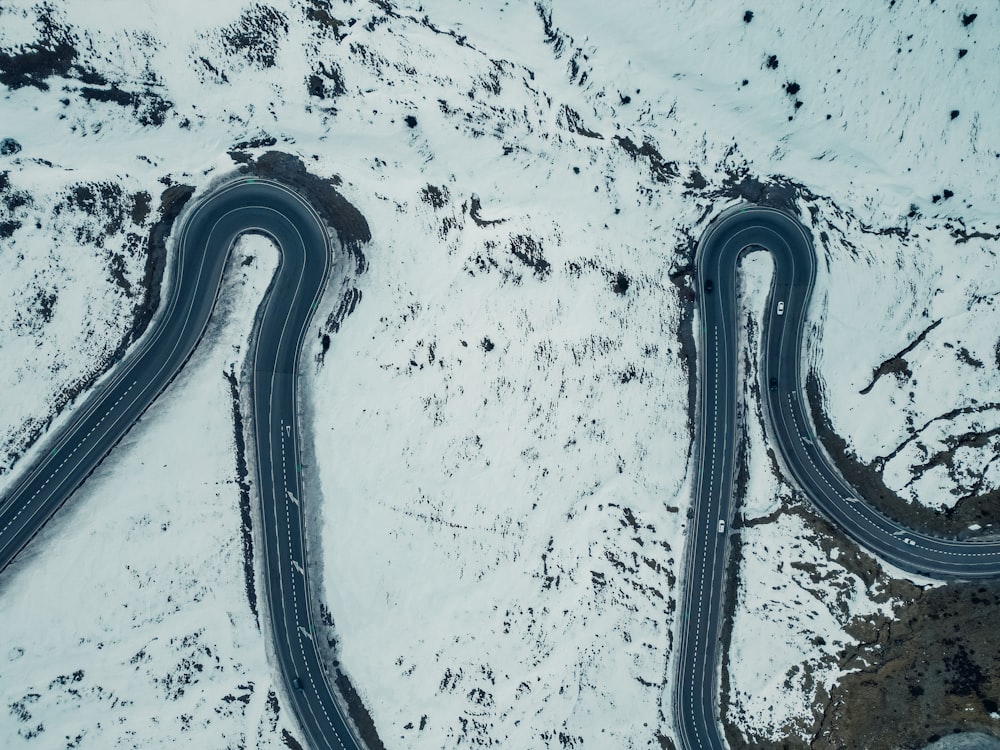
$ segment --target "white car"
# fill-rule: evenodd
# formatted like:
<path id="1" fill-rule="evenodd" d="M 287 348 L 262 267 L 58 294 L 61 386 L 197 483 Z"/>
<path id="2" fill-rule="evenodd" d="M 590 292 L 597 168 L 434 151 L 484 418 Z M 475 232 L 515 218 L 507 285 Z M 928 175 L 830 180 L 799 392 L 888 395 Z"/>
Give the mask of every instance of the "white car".
<path id="1" fill-rule="evenodd" d="M 915 545 L 915 541 L 908 537 L 904 537 L 904 542 L 909 545 Z"/>
<path id="2" fill-rule="evenodd" d="M 720 533 L 724 533 L 726 528 L 726 524 L 725 520 L 720 520 L 719 523 L 718 528 L 718 532 Z"/>
<path id="3" fill-rule="evenodd" d="M 783 315 L 784 311 L 785 305 L 784 301 L 779 301 L 777 307 L 777 313 L 779 316 Z"/>

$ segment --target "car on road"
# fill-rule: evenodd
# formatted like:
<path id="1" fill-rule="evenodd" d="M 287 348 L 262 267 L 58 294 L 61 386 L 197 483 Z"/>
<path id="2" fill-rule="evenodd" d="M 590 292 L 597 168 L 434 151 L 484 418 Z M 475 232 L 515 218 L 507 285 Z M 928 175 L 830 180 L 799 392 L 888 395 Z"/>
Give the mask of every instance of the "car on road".
<path id="1" fill-rule="evenodd" d="M 720 520 L 719 523 L 718 528 L 718 532 L 720 533 L 724 533 L 726 529 L 726 524 L 725 520 Z"/>
<path id="2" fill-rule="evenodd" d="M 908 537 L 904 537 L 904 542 L 909 545 L 915 545 L 915 541 L 912 539 Z"/>
<path id="3" fill-rule="evenodd" d="M 769 389 L 772 391 L 777 391 L 778 387 L 778 383 L 777 378 L 771 377 L 769 381 Z"/>
<path id="4" fill-rule="evenodd" d="M 781 316 L 784 312 L 785 305 L 784 301 L 779 301 L 777 307 L 777 315 Z"/>
<path id="5" fill-rule="evenodd" d="M 712 279 L 706 279 L 704 287 L 706 293 L 711 293 L 713 290 L 713 283 Z"/>
<path id="6" fill-rule="evenodd" d="M 297 690 L 302 690 L 302 683 L 299 677 L 295 676 L 292 681 L 293 688 Z"/>

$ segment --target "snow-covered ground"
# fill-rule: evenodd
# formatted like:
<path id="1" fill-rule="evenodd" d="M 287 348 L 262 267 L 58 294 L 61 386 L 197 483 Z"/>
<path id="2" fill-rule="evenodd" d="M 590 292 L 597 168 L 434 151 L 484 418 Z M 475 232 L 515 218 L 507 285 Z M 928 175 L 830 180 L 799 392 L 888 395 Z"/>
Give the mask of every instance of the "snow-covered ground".
<path id="1" fill-rule="evenodd" d="M 0 185 L 12 183 L 1 199 L 9 207 L 4 220 L 21 224 L 4 242 L 0 260 L 0 277 L 13 281 L 0 296 L 0 320 L 5 321 L 3 381 L 4 403 L 0 435 L 0 473 L 7 474 L 27 445 L 45 430 L 48 420 L 57 414 L 66 400 L 53 395 L 78 388 L 96 364 L 109 362 L 131 321 L 131 304 L 140 296 L 149 219 L 142 216 L 142 208 L 148 214 L 150 197 L 131 180 L 120 182 L 104 173 L 99 180 L 76 180 L 48 169 L 33 175 L 6 171 L 13 165 L 3 164 Z"/>
<path id="2" fill-rule="evenodd" d="M 333 333 L 326 361 L 307 372 L 318 464 L 309 488 L 324 552 L 322 597 L 334 613 L 343 664 L 370 709 L 387 747 L 655 747 L 673 732 L 668 711 L 671 614 L 691 473 L 687 378 L 679 339 L 690 245 L 708 216 L 735 198 L 734 182 L 779 174 L 802 186 L 823 258 L 807 356 L 823 378 L 831 422 L 864 461 L 885 455 L 934 416 L 994 403 L 998 376 L 995 299 L 1000 121 L 995 117 L 1000 20 L 995 9 L 941 3 L 779 3 L 752 9 L 738 3 L 454 2 L 135 3 L 73 1 L 52 8 L 18 0 L 0 7 L 0 54 L 13 55 L 30 43 L 55 51 L 50 74 L 24 80 L 4 61 L 0 138 L 15 138 L 22 151 L 0 157 L 1 384 L 13 397 L 0 402 L 1 492 L 34 424 L 47 422 L 61 393 L 105 366 L 138 302 L 148 232 L 167 184 L 203 186 L 233 167 L 226 151 L 274 148 L 298 155 L 317 175 L 340 175 L 342 191 L 373 228 L 356 311 L 333 332 L 324 322 L 340 300 L 328 299 L 316 331 Z M 241 359 L 246 326 L 209 352 L 203 391 L 195 364 L 21 561 L 0 579 L 0 633 L 23 634 L 25 655 L 4 664 L 1 683 L 8 706 L 35 692 L 28 722 L 3 715 L 14 734 L 41 722 L 92 747 L 166 744 L 184 720 L 193 746 L 215 746 L 242 734 L 248 746 L 269 746 L 265 650 L 243 593 L 227 384 L 218 372 Z M 998 410 L 938 420 L 886 465 L 888 484 L 933 507 L 958 493 L 990 491 L 999 484 L 996 437 L 955 449 L 953 472 L 933 468 L 907 488 L 911 472 L 959 435 L 998 427 Z M 55 678 L 79 670 L 108 696 L 142 692 L 118 723 L 77 710 Z M 178 664 L 203 645 L 221 658 L 170 711 L 157 704 L 155 676 L 184 674 Z M 786 607 L 799 579 L 783 579 L 751 529 L 746 561 Z M 939 318 L 942 322 L 906 358 L 911 375 L 885 375 L 863 396 L 874 370 Z M 198 476 L 157 475 L 155 456 L 169 448 L 198 454 Z M 756 462 L 750 495 L 761 516 L 784 488 Z M 91 200 L 67 202 L 80 185 L 119 185 L 97 220 L 84 217 Z M 772 679 L 786 673 L 797 643 L 821 682 L 836 679 L 823 650 L 798 639 Z M 150 545 L 134 528 L 155 510 L 181 541 Z M 873 597 L 843 572 L 838 584 L 853 615 L 871 611 Z M 818 565 L 823 555 L 791 516 L 776 524 Z M 842 614 L 812 603 L 828 644 L 844 637 Z M 770 726 L 791 725 L 810 700 L 790 692 Z M 247 706 L 223 718 L 216 699 L 251 681 Z M 216 504 L 181 502 L 174 480 L 194 494 L 222 495 Z M 730 666 L 743 681 L 762 667 L 739 653 Z M 43 652 L 33 632 L 57 618 L 60 626 Z M 135 222 L 133 195 L 149 194 L 150 212 Z M 99 544 L 116 527 L 122 540 L 129 550 Z M 122 575 L 130 555 L 147 578 Z M 166 645 L 202 629 L 190 648 Z M 108 595 L 110 607 L 95 609 L 95 586 Z M 132 610 L 153 623 L 134 633 Z M 218 420 L 214 428 L 190 430 L 190 421 Z M 741 639 L 772 633 L 760 622 Z M 148 667 L 128 662 L 146 646 Z"/>
<path id="3" fill-rule="evenodd" d="M 758 389 L 760 333 L 773 266 L 765 253 L 752 253 L 742 261 L 740 283 L 743 345 L 748 351 L 742 401 L 746 438 L 746 490 L 740 516 L 745 527 L 734 532 L 740 548 L 739 585 L 728 655 L 727 717 L 752 747 L 769 741 L 777 745 L 796 737 L 807 747 L 816 737 L 816 719 L 832 706 L 831 689 L 844 672 L 845 654 L 857 652 L 857 643 L 908 602 L 893 595 L 895 579 L 907 579 L 923 589 L 941 584 L 905 573 L 892 566 L 854 558 L 855 549 L 830 534 L 782 476 L 773 451 L 769 453 Z M 857 308 L 866 303 L 859 295 L 853 298 Z M 854 671 L 860 665 L 854 660 L 849 668 Z"/>
<path id="4" fill-rule="evenodd" d="M 253 316 L 275 265 L 276 251 L 259 237 L 241 240 L 220 306 L 202 346 L 180 376 L 57 517 L 5 573 L 0 588 L 0 621 L 4 639 L 0 663 L 0 731 L 5 747 L 160 747 L 175 740 L 199 747 L 282 747 L 281 732 L 292 727 L 275 694 L 279 689 L 266 657 L 266 646 L 249 607 L 243 571 L 230 387 L 223 374 L 242 365 Z"/>
<path id="5" fill-rule="evenodd" d="M 823 711 L 829 690 L 841 674 L 838 659 L 840 652 L 857 641 L 845 628 L 853 618 L 866 618 L 879 613 L 891 615 L 893 608 L 877 590 L 870 590 L 861 578 L 837 565 L 838 548 L 828 553 L 819 546 L 819 536 L 796 514 L 781 514 L 776 521 L 740 531 L 743 552 L 739 592 L 730 653 L 730 707 L 728 719 L 754 741 L 780 741 L 787 736 L 811 737 L 814 713 Z"/>
<path id="6" fill-rule="evenodd" d="M 913 227 L 906 239 L 864 236 L 865 244 L 831 262 L 823 284 L 823 329 L 813 364 L 825 377 L 832 422 L 864 461 L 883 463 L 885 483 L 906 499 L 936 509 L 952 506 L 961 496 L 983 494 L 1000 487 L 1000 337 L 1000 307 L 996 303 L 1000 287 L 1000 263 L 996 254 L 997 240 L 973 239 L 960 244 L 944 226 L 935 221 L 928 227 Z M 882 375 L 866 393 L 876 367 L 913 343 L 926 331 L 926 336 L 902 357 L 902 369 Z M 982 440 L 961 441 L 961 436 L 983 435 Z M 851 352 L 851 362 L 843 363 L 843 352 Z M 882 330 L 894 330 L 892 335 L 877 335 Z M 938 460 L 953 451 L 953 460 Z"/>
<path id="7" fill-rule="evenodd" d="M 754 252 L 743 260 L 741 268 L 742 311 L 746 323 L 744 341 L 751 355 L 742 398 L 747 434 L 747 490 L 740 518 L 745 526 L 736 532 L 741 550 L 739 585 L 728 658 L 729 690 L 728 720 L 741 729 L 750 742 L 778 741 L 790 736 L 811 738 L 814 713 L 821 712 L 841 671 L 839 665 L 842 649 L 856 642 L 856 637 L 844 630 L 854 618 L 867 619 L 879 614 L 891 617 L 894 603 L 886 592 L 887 577 L 883 576 L 872 586 L 837 563 L 842 551 L 822 538 L 806 517 L 796 512 L 790 486 L 776 474 L 773 455 L 768 455 L 759 396 L 757 361 L 760 344 L 760 328 L 773 266 L 768 255 Z"/>

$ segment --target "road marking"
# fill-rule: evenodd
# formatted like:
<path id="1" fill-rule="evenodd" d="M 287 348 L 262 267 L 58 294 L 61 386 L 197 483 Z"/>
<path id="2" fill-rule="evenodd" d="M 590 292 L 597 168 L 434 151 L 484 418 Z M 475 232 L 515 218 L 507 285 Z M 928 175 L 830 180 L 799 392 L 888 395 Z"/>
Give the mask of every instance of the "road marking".
<path id="1" fill-rule="evenodd" d="M 80 471 L 87 472 L 89 460 L 99 463 L 110 450 L 109 441 L 116 442 L 182 367 L 187 357 L 185 349 L 192 339 L 172 340 L 162 324 L 152 327 L 126 359 L 115 365 L 90 406 L 84 405 L 61 434 L 66 436 L 26 478 L 12 493 L 10 507 L 4 507 L 2 538 L 15 523 L 24 521 L 14 536 L 31 535 L 68 497 Z M 266 184 L 278 194 L 294 200 L 298 215 L 308 222 L 315 222 L 306 235 L 292 218 L 273 207 L 246 203 L 226 213 L 212 214 L 213 202 L 220 196 L 232 197 L 242 183 L 231 183 L 218 189 L 208 198 L 195 203 L 179 228 L 178 253 L 171 261 L 176 278 L 191 278 L 193 273 L 200 279 L 205 266 L 190 266 L 188 238 L 197 220 L 210 230 L 230 214 L 251 208 L 257 212 L 268 211 L 274 219 L 288 224 L 299 249 L 319 254 L 308 257 L 311 266 L 322 265 L 320 274 L 304 263 L 299 268 L 299 277 L 292 300 L 311 298 L 309 314 L 315 311 L 332 266 L 328 233 L 317 212 L 292 191 L 268 180 L 251 178 L 242 182 L 259 185 L 253 195 L 261 195 L 259 188 Z M 302 620 L 298 652 L 306 654 L 305 637 L 311 640 L 305 665 L 322 663 L 318 649 L 312 642 L 312 630 L 308 601 L 307 570 L 303 537 L 300 562 L 291 556 L 292 523 L 296 523 L 296 533 L 301 534 L 301 513 L 291 511 L 291 506 L 300 507 L 298 482 L 302 467 L 294 448 L 294 422 L 282 426 L 285 437 L 292 441 L 287 460 L 295 463 L 295 472 L 290 476 L 282 440 L 282 487 L 276 487 L 275 467 L 271 466 L 268 503 L 276 507 L 284 490 L 287 551 L 292 563 L 291 568 L 281 567 L 276 587 L 285 587 L 286 570 L 294 570 L 291 593 L 294 620 Z M 314 690 L 309 700 L 292 698 L 292 705 L 310 739 L 319 745 L 346 750 L 344 740 L 338 735 L 331 711 L 345 727 L 350 724 L 342 714 L 321 669 L 318 678 L 310 672 L 307 676 Z M 192 316 L 192 308 L 179 303 L 180 295 L 171 293 L 166 300 L 161 320 L 178 321 L 181 328 L 202 323 Z M 308 329 L 290 330 L 297 320 L 288 315 L 275 320 L 282 329 L 279 339 L 295 341 L 292 373 L 296 372 Z M 160 368 L 142 383 L 126 381 L 135 364 L 150 353 L 162 350 L 166 355 Z M 257 446 L 258 461 L 270 459 L 262 439 Z M 263 518 L 275 521 L 281 517 L 267 507 L 261 507 Z M 248 222 L 243 231 L 259 230 L 272 235 L 265 226 Z M 279 244 L 283 259 L 293 246 Z M 296 653 L 289 639 L 286 653 L 290 657 Z M 275 645 L 281 653 L 283 646 L 276 633 Z M 279 663 L 290 669 L 291 661 L 279 659 Z M 290 387 L 294 402 L 295 384 L 293 376 Z M 356 746 L 352 736 L 346 743 L 352 748 Z M 256 393 L 257 371 L 255 367 L 253 381 Z M 256 364 L 261 353 L 259 347 L 254 355 Z M 195 347 L 200 340 L 200 334 L 193 339 Z M 263 564 L 265 575 L 269 574 L 268 565 Z M 263 473 L 258 462 L 258 475 Z M 0 545 L 1 552 L 9 545 Z M 304 305 L 296 309 L 305 312 Z"/>
<path id="2" fill-rule="evenodd" d="M 739 414 L 726 418 L 721 401 L 727 381 L 720 375 L 724 367 L 737 366 L 728 362 L 730 342 L 725 341 L 729 319 L 723 316 L 721 324 L 711 323 L 711 314 L 734 300 L 721 294 L 738 255 L 750 245 L 761 245 L 763 232 L 774 234 L 775 244 L 765 249 L 791 259 L 794 294 L 787 295 L 786 313 L 773 341 L 765 328 L 763 359 L 766 365 L 776 350 L 779 364 L 787 361 L 786 339 L 792 339 L 797 357 L 804 338 L 802 314 L 798 316 L 795 334 L 783 335 L 793 317 L 796 297 L 806 304 L 816 277 L 815 255 L 801 259 L 793 250 L 800 244 L 812 253 L 811 236 L 797 221 L 776 210 L 747 206 L 726 212 L 706 229 L 696 248 L 697 290 L 705 278 L 719 279 L 719 296 L 698 295 L 700 330 L 698 365 L 700 418 L 696 440 L 695 506 L 699 517 L 688 527 L 695 530 L 701 520 L 706 525 L 701 533 L 691 533 L 686 541 L 680 600 L 684 609 L 676 660 L 678 673 L 673 701 L 680 743 L 684 748 L 724 746 L 712 697 L 702 706 L 702 696 L 717 696 L 716 675 L 719 633 L 710 631 L 707 624 L 715 616 L 715 629 L 721 626 L 724 588 L 717 586 L 724 568 L 709 569 L 710 560 L 727 560 L 729 534 L 714 535 L 715 520 L 729 520 L 733 498 L 720 496 L 733 477 L 722 476 L 723 464 L 729 465 L 736 441 L 726 441 L 724 432 L 738 423 Z M 853 492 L 824 458 L 806 412 L 797 408 L 798 384 L 793 382 L 788 401 L 762 393 L 769 421 L 782 439 L 787 434 L 776 425 L 794 430 L 789 447 L 791 458 L 779 447 L 792 475 L 787 480 L 815 490 L 814 505 L 838 509 L 832 519 L 854 539 L 880 538 L 889 522 L 852 496 Z M 898 551 L 906 557 L 893 559 L 911 561 L 910 550 L 920 550 L 928 554 L 912 565 L 932 571 L 971 571 L 981 578 L 987 571 L 978 562 L 986 557 L 996 564 L 1000 557 L 994 544 L 986 551 L 946 540 L 921 545 L 912 532 L 896 532 L 915 542 Z M 791 238 L 763 222 L 747 224 L 746 217 L 737 220 L 753 230 L 738 228 L 725 235 L 726 223 L 747 212 L 781 218 L 796 230 Z M 952 568 L 951 558 L 964 562 L 964 568 Z M 876 544 L 873 551 L 882 556 L 883 546 Z M 715 368 L 707 369 L 714 357 Z M 796 364 L 795 381 L 800 377 Z"/>

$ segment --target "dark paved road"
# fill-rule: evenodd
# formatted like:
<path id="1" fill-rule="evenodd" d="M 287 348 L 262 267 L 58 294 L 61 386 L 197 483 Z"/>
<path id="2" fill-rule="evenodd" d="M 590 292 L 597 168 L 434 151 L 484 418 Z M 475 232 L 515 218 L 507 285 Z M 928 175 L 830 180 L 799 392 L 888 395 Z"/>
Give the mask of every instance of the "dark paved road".
<path id="1" fill-rule="evenodd" d="M 696 460 L 695 512 L 689 527 L 682 585 L 674 708 L 680 741 L 685 748 L 725 748 L 719 723 L 720 653 L 729 528 L 733 515 L 733 486 L 735 469 L 738 341 L 736 288 L 737 260 L 748 247 L 768 249 L 774 261 L 774 276 L 764 326 L 761 392 L 764 398 L 769 430 L 785 471 L 819 511 L 862 547 L 904 570 L 939 579 L 974 579 L 1000 576 L 1000 543 L 950 541 L 910 532 L 871 507 L 842 479 L 815 438 L 804 399 L 801 348 L 806 312 L 816 273 L 816 258 L 809 233 L 793 217 L 770 208 L 746 205 L 727 211 L 709 226 L 699 244 L 696 261 L 699 287 L 699 419 Z M 784 302 L 784 314 L 777 315 L 778 302 Z M 705 291 L 710 279 L 713 291 Z"/>
<path id="2" fill-rule="evenodd" d="M 0 501 L 0 570 L 4 569 L 104 458 L 183 367 L 201 339 L 214 305 L 228 254 L 238 236 L 247 232 L 264 233 L 279 246 L 281 259 L 254 330 L 252 400 L 264 570 L 271 634 L 285 687 L 310 747 L 349 750 L 362 747 L 348 726 L 331 689 L 314 641 L 306 563 L 296 406 L 296 374 L 307 325 L 331 267 L 331 250 L 324 224 L 303 199 L 274 182 L 246 179 L 221 187 L 186 213 L 178 238 L 166 302 L 147 335 L 87 397 L 41 458 Z"/>
<path id="3" fill-rule="evenodd" d="M 275 649 L 287 691 L 311 747 L 339 750 L 362 748 L 344 718 L 314 644 L 302 518 L 296 378 L 303 337 L 330 268 L 331 256 L 325 228 L 306 202 L 281 186 L 260 180 L 244 180 L 221 188 L 188 212 L 179 236 L 167 301 L 150 332 L 82 404 L 48 450 L 0 502 L 0 571 L 6 566 L 106 456 L 179 371 L 198 344 L 213 308 L 228 253 L 238 235 L 251 230 L 269 235 L 281 249 L 281 261 L 255 329 L 252 394 L 267 600 Z M 700 285 L 699 418 L 695 512 L 690 528 L 682 588 L 675 711 L 682 744 L 688 748 L 724 748 L 718 722 L 719 652 L 735 458 L 737 378 L 736 266 L 739 255 L 751 245 L 768 249 L 774 258 L 775 274 L 765 327 L 762 384 L 770 430 L 786 470 L 819 510 L 857 542 L 900 568 L 932 577 L 970 579 L 1000 576 L 1000 544 L 949 541 L 910 533 L 863 502 L 839 476 L 814 439 L 803 397 L 800 351 L 805 315 L 815 275 L 815 258 L 809 235 L 793 218 L 771 209 L 746 206 L 725 213 L 708 228 L 699 246 L 697 262 Z M 784 315 L 776 315 L 777 302 L 784 302 Z M 703 291 L 711 278 L 713 292 Z"/>

